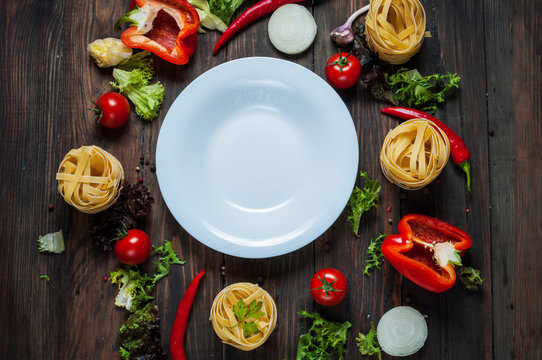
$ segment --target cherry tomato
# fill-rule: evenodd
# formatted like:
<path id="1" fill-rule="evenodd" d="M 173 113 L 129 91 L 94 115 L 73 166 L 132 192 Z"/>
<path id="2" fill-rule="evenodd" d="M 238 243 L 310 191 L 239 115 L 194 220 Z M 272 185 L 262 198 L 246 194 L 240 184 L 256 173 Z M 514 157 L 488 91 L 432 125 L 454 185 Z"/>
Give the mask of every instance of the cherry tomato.
<path id="1" fill-rule="evenodd" d="M 118 259 L 123 263 L 130 265 L 135 265 L 143 263 L 149 256 L 151 251 L 151 242 L 149 236 L 143 231 L 136 229 L 132 229 L 127 232 L 125 237 L 115 243 L 115 253 Z"/>
<path id="2" fill-rule="evenodd" d="M 326 306 L 333 306 L 339 304 L 346 296 L 348 289 L 348 284 L 346 278 L 339 270 L 332 268 L 326 268 L 317 272 L 313 277 L 310 284 L 311 292 L 313 299 L 319 304 Z"/>
<path id="3" fill-rule="evenodd" d="M 344 89 L 354 86 L 360 77 L 362 72 L 362 67 L 358 59 L 354 56 L 350 54 L 340 52 L 328 58 L 325 68 L 325 74 L 328 82 L 335 88 Z"/>
<path id="4" fill-rule="evenodd" d="M 95 108 L 89 109 L 96 113 L 94 118 L 99 121 L 99 124 L 107 128 L 118 128 L 125 124 L 129 118 L 130 114 L 130 105 L 127 99 L 119 93 L 114 92 L 110 92 L 101 96 L 95 104 Z"/>

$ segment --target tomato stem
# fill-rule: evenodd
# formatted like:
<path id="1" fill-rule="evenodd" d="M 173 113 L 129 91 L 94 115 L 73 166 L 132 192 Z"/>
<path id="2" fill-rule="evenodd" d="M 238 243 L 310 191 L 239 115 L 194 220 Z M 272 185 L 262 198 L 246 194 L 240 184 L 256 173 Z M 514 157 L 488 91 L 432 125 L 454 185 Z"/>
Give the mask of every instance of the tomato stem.
<path id="1" fill-rule="evenodd" d="M 318 278 L 321 282 L 322 286 L 311 289 L 311 291 L 316 290 L 324 290 L 325 292 L 325 298 L 327 302 L 327 297 L 329 292 L 332 291 L 338 292 L 342 292 L 343 290 L 333 288 L 333 285 L 338 279 L 333 280 L 332 282 L 328 282 L 326 278 L 325 277 L 325 272 L 322 277 L 318 276 Z"/>
<path id="2" fill-rule="evenodd" d="M 352 62 L 347 59 L 351 56 L 351 53 L 347 53 L 349 54 L 345 57 L 342 56 L 342 52 L 340 50 L 339 52 L 339 60 L 329 63 L 328 66 L 333 65 L 339 65 L 339 75 L 341 74 L 343 67 Z"/>

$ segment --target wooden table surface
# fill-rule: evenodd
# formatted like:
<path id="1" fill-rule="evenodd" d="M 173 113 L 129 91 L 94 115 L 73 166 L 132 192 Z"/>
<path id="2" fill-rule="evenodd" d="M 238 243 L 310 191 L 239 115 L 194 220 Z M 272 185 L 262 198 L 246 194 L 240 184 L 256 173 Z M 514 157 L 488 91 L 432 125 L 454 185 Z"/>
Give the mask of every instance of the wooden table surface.
<path id="1" fill-rule="evenodd" d="M 155 244 L 168 238 L 186 265 L 173 267 L 169 276 L 157 285 L 154 293 L 161 317 L 162 342 L 166 349 L 177 306 L 191 279 L 205 266 L 207 270 L 191 314 L 185 343 L 189 359 L 295 359 L 298 338 L 310 325 L 296 313 L 303 309 L 317 311 L 328 319 L 352 322 L 345 358 L 360 359 L 354 337 L 395 305 L 411 305 L 426 315 L 429 333 L 425 346 L 411 359 L 542 359 L 542 269 L 541 212 L 542 202 L 541 129 L 542 39 L 539 25 L 542 12 L 541 1 L 447 1 L 423 0 L 431 36 L 408 66 L 424 73 L 455 72 L 461 75 L 461 88 L 436 114 L 460 134 L 472 152 L 472 192 L 467 191 L 462 172 L 450 162 L 437 182 L 420 191 L 406 192 L 389 183 L 381 173 L 378 156 L 384 136 L 397 122 L 378 111 L 384 106 L 358 87 L 339 92 L 354 119 L 359 141 L 359 167 L 382 182 L 380 207 L 362 216 L 359 239 L 352 234 L 344 211 L 330 229 L 309 245 L 280 257 L 252 260 L 225 255 L 199 243 L 176 222 L 164 203 L 152 165 L 155 161 L 156 140 L 167 110 L 180 92 L 203 72 L 227 61 L 250 56 L 267 56 L 293 61 L 324 77 L 324 61 L 337 50 L 327 37 L 330 30 L 344 23 L 349 14 L 368 2 L 356 0 L 327 0 L 307 4 L 319 26 L 315 44 L 300 56 L 286 56 L 274 50 L 267 37 L 267 18 L 253 24 L 233 39 L 217 56 L 210 55 L 219 34 L 211 31 L 200 36 L 195 54 L 186 66 L 176 66 L 155 58 L 156 78 L 165 85 L 166 97 L 158 118 L 150 124 L 133 115 L 126 126 L 115 132 L 97 128 L 88 109 L 100 95 L 110 90 L 111 71 L 99 69 L 86 54 L 86 44 L 98 38 L 117 36 L 112 25 L 128 6 L 128 1 L 106 1 L 19 0 L 2 2 L 0 19 L 1 47 L 1 87 L 0 226 L 0 359 L 112 359 L 118 348 L 117 332 L 128 312 L 113 305 L 117 289 L 102 278 L 119 265 L 114 255 L 97 251 L 87 238 L 95 217 L 77 212 L 58 195 L 55 174 L 62 157 L 72 148 L 95 144 L 114 154 L 122 162 L 128 182 L 142 177 L 156 200 L 145 228 Z M 463 262 L 480 269 L 485 280 L 480 292 L 469 293 L 459 283 L 443 294 L 429 293 L 405 279 L 388 263 L 370 277 L 362 275 L 369 241 L 379 233 L 393 234 L 402 215 L 415 212 L 435 216 L 466 230 L 474 242 Z M 226 285 L 241 281 L 258 282 L 275 297 L 279 311 L 277 328 L 262 348 L 246 353 L 221 343 L 208 320 L 212 299 Z M 345 272 L 351 288 L 343 304 L 328 309 L 314 304 L 309 291 L 309 281 L 315 270 L 331 266 Z M 66 252 L 60 255 L 38 254 L 37 236 L 62 229 L 66 240 Z M 50 276 L 50 282 L 39 279 L 43 273 Z"/>

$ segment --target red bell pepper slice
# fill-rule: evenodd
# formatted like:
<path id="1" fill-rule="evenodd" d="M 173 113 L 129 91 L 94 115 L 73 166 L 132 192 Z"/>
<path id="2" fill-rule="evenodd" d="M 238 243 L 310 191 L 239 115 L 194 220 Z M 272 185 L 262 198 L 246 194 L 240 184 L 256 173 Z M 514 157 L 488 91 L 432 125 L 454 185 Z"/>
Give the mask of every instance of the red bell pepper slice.
<path id="1" fill-rule="evenodd" d="M 433 292 L 442 292 L 451 288 L 456 280 L 454 265 L 461 265 L 460 254 L 471 246 L 472 240 L 468 234 L 454 226 L 438 219 L 424 215 L 416 214 L 411 214 L 403 217 L 398 224 L 399 235 L 392 235 L 387 237 L 382 244 L 382 252 L 386 259 L 404 276 L 421 287 Z"/>
<path id="2" fill-rule="evenodd" d="M 147 50 L 169 62 L 180 65 L 186 64 L 196 48 L 197 32 L 200 23 L 198 14 L 194 7 L 184 0 L 135 0 L 137 7 L 125 15 L 117 22 L 117 26 L 127 21 L 132 25 L 122 33 L 121 40 L 128 47 Z"/>

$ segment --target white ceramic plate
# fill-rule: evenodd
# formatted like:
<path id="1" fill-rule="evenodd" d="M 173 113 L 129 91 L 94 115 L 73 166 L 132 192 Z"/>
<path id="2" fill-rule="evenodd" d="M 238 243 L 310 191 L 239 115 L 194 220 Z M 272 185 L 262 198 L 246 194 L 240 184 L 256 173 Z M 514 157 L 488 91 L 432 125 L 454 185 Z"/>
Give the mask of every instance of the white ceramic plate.
<path id="1" fill-rule="evenodd" d="M 334 222 L 345 207 L 355 182 L 358 164 L 358 142 L 352 119 L 341 98 L 324 80 L 304 67 L 291 62 L 274 58 L 252 57 L 227 62 L 204 73 L 187 86 L 174 102 L 167 114 L 160 130 L 156 152 L 156 171 L 161 192 L 170 211 L 183 228 L 195 238 L 209 247 L 226 254 L 249 258 L 263 258 L 285 254 L 306 245 L 324 233 Z"/>

